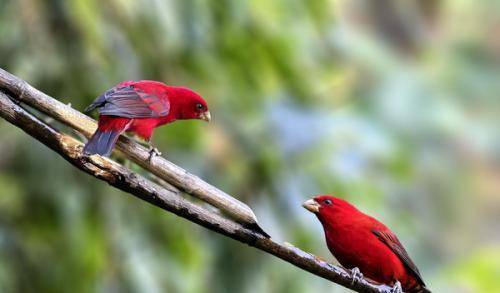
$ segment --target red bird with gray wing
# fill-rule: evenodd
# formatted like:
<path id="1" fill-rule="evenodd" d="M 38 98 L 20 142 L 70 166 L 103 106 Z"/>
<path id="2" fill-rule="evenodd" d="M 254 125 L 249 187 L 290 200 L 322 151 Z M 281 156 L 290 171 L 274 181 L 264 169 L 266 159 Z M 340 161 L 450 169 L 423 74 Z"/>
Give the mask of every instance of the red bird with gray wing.
<path id="1" fill-rule="evenodd" d="M 149 142 L 155 128 L 178 120 L 195 119 L 210 121 L 210 114 L 206 101 L 195 92 L 187 88 L 170 86 L 160 82 L 147 80 L 139 81 L 123 81 L 97 98 L 90 106 L 85 109 L 86 114 L 98 108 L 99 115 L 98 128 L 83 149 L 86 154 L 97 154 L 109 156 L 120 134 L 124 132 L 131 132 Z"/>

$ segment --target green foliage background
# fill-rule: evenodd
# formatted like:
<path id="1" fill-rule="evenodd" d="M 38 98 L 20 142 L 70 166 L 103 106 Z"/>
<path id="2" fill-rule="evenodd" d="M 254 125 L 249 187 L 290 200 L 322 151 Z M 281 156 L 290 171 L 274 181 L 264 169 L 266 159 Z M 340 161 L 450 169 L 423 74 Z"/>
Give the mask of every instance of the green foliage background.
<path id="1" fill-rule="evenodd" d="M 399 235 L 434 292 L 498 292 L 500 275 L 500 131 L 500 38 L 500 10 L 496 1 L 377 1 L 289 0 L 267 1 L 191 0 L 185 1 L 79 0 L 55 1 L 29 0 L 0 1 L 0 66 L 26 80 L 43 91 L 81 110 L 103 91 L 124 79 L 152 79 L 194 88 L 208 100 L 214 121 L 209 126 L 198 121 L 178 122 L 157 131 L 153 140 L 166 157 L 249 204 L 255 211 L 263 227 L 276 237 L 331 260 L 317 219 L 300 207 L 301 202 L 317 193 L 332 193 L 345 198 L 383 221 Z M 81 173 L 53 153 L 4 121 L 0 121 L 0 292 L 344 292 L 348 291 L 253 249 L 210 232 L 120 192 Z"/>

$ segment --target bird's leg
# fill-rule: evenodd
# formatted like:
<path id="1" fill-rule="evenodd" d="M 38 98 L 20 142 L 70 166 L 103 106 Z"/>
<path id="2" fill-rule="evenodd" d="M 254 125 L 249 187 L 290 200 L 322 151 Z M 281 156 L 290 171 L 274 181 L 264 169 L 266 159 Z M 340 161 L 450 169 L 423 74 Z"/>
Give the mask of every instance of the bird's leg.
<path id="1" fill-rule="evenodd" d="M 161 156 L 162 154 L 157 148 L 152 146 L 153 145 L 150 145 L 149 154 L 149 156 L 148 161 L 151 162 L 152 158 L 156 156 Z"/>
<path id="2" fill-rule="evenodd" d="M 403 293 L 402 287 L 400 282 L 398 280 L 391 289 L 390 292 L 393 293 Z"/>
<path id="3" fill-rule="evenodd" d="M 161 156 L 162 154 L 158 149 L 151 144 L 151 139 L 149 138 L 144 140 L 149 150 L 149 156 L 148 161 L 151 162 L 152 158 L 156 156 Z"/>
<path id="4" fill-rule="evenodd" d="M 151 162 L 152 158 L 156 156 L 161 156 L 162 154 L 158 149 L 151 144 L 151 138 L 147 139 L 141 138 L 141 137 L 137 135 L 133 135 L 134 140 L 143 146 L 147 148 L 148 148 L 149 154 L 148 161 Z"/>
<path id="5" fill-rule="evenodd" d="M 357 283 L 363 279 L 363 274 L 361 272 L 358 267 L 354 267 L 354 268 L 350 270 L 351 274 L 352 284 L 353 284 Z"/>

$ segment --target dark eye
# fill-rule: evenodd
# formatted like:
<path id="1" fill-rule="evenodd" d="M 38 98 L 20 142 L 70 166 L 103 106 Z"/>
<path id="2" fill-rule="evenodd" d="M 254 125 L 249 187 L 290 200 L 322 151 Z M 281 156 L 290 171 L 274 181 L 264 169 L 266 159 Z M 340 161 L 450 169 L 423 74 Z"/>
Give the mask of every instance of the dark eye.
<path id="1" fill-rule="evenodd" d="M 196 108 L 200 110 L 203 109 L 203 105 L 199 103 L 197 105 L 196 103 Z"/>
<path id="2" fill-rule="evenodd" d="M 326 200 L 324 200 L 324 204 L 329 205 L 333 204 L 332 203 L 332 201 L 328 199 Z"/>

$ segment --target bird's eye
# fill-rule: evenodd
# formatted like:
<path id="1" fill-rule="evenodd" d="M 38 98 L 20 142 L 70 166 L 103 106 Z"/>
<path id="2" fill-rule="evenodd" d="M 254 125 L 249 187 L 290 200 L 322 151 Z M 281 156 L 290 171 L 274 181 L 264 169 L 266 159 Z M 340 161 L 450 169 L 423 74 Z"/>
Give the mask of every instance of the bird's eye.
<path id="1" fill-rule="evenodd" d="M 333 204 L 332 203 L 332 201 L 328 199 L 326 200 L 324 200 L 324 204 L 329 205 Z"/>
<path id="2" fill-rule="evenodd" d="M 196 105 L 196 108 L 200 110 L 203 109 L 203 105 L 199 103 Z"/>

